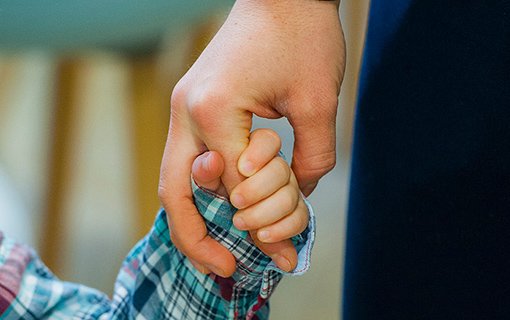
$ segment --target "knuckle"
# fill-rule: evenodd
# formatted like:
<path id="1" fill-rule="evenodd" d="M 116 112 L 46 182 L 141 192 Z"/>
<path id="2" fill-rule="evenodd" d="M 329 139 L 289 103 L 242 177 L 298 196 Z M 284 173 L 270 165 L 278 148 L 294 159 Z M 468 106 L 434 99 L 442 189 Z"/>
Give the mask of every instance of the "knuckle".
<path id="1" fill-rule="evenodd" d="M 249 200 L 252 198 L 253 194 L 252 190 L 251 181 L 249 180 L 245 180 L 235 187 L 233 191 L 231 192 L 231 196 L 235 194 L 239 194 L 240 195 L 246 200 L 248 199 Z"/>
<path id="2" fill-rule="evenodd" d="M 171 241 L 178 250 L 182 252 L 184 251 L 180 242 L 178 239 L 178 238 L 172 230 L 170 233 L 170 239 Z"/>
<path id="3" fill-rule="evenodd" d="M 321 177 L 333 169 L 336 165 L 336 152 L 334 151 L 330 151 L 332 152 L 325 153 L 319 158 L 319 162 L 320 166 L 319 173 Z"/>
<path id="4" fill-rule="evenodd" d="M 306 228 L 308 226 L 309 220 L 309 215 L 308 210 L 304 204 L 303 202 L 303 205 L 299 207 L 299 213 L 301 225 L 300 226 L 299 232 L 303 232 Z"/>
<path id="5" fill-rule="evenodd" d="M 214 126 L 220 119 L 220 117 L 212 116 L 218 113 L 220 107 L 226 105 L 226 101 L 225 97 L 220 93 L 206 93 L 199 94 L 201 95 L 193 98 L 188 106 L 190 115 L 193 120 L 204 127 Z"/>
<path id="6" fill-rule="evenodd" d="M 170 192 L 169 191 L 166 186 L 165 180 L 162 178 L 160 178 L 160 181 L 158 187 L 158 197 L 163 206 L 165 207 L 168 205 Z"/>
<path id="7" fill-rule="evenodd" d="M 256 212 L 251 211 L 253 212 L 247 212 L 241 216 L 246 225 L 246 226 L 250 231 L 259 227 L 259 224 L 257 223 L 258 219 L 255 218 Z"/>
<path id="8" fill-rule="evenodd" d="M 300 219 L 300 223 L 298 228 L 294 235 L 297 235 L 301 233 L 306 230 L 306 229 L 308 225 L 308 221 L 307 216 L 304 218 Z"/>
<path id="9" fill-rule="evenodd" d="M 281 157 L 277 157 L 272 161 L 274 161 L 274 165 L 278 171 L 284 173 L 284 177 L 285 181 L 288 181 L 290 178 L 290 168 L 286 161 L 282 158 Z"/>
<path id="10" fill-rule="evenodd" d="M 293 211 L 296 207 L 298 198 L 297 193 L 295 189 L 291 187 L 286 187 L 283 191 L 283 195 L 280 203 L 281 203 L 282 208 L 285 212 L 287 214 Z"/>
<path id="11" fill-rule="evenodd" d="M 288 226 L 276 226 L 272 228 L 271 232 L 273 235 L 272 237 L 273 241 L 281 241 L 287 239 L 291 237 L 290 234 Z"/>
<path id="12" fill-rule="evenodd" d="M 170 239 L 174 246 L 181 252 L 186 255 L 187 255 L 187 249 L 188 249 L 185 245 L 184 246 L 185 242 L 183 242 L 176 229 L 169 223 L 169 228 L 170 232 L 169 233 Z"/>
<path id="13" fill-rule="evenodd" d="M 289 214 L 294 209 L 295 205 L 294 200 L 293 200 L 291 195 L 287 195 L 289 196 L 284 197 L 282 201 L 282 205 L 284 213 L 285 214 Z"/>
<path id="14" fill-rule="evenodd" d="M 172 91 L 170 103 L 172 108 L 178 107 L 184 105 L 188 94 L 188 91 L 183 82 L 181 79 L 175 86 Z"/>
<path id="15" fill-rule="evenodd" d="M 172 228 L 170 233 L 170 237 L 171 241 L 175 246 L 178 250 L 186 256 L 194 258 L 193 257 L 193 245 L 184 240 L 182 235 L 181 234 L 176 232 L 175 228 Z"/>
<path id="16" fill-rule="evenodd" d="M 221 117 L 215 117 L 214 114 L 218 113 L 219 109 L 226 105 L 228 98 L 227 91 L 220 86 L 206 86 L 190 85 L 190 80 L 183 77 L 175 86 L 172 92 L 171 99 L 171 108 L 173 113 L 178 113 L 187 114 L 196 124 L 203 126 L 213 123 L 218 123 Z"/>
<path id="17" fill-rule="evenodd" d="M 319 179 L 333 169 L 336 165 L 336 153 L 334 149 L 330 151 L 321 153 L 322 154 L 317 154 L 310 157 L 303 162 L 299 163 L 300 164 L 296 163 L 295 172 L 299 179 L 312 180 L 317 180 Z"/>
<path id="18" fill-rule="evenodd" d="M 296 211 L 292 216 L 292 220 L 290 224 L 288 230 L 286 230 L 288 238 L 296 235 L 304 231 L 305 230 L 308 223 L 307 219 L 302 215 L 299 213 L 302 211 Z"/>

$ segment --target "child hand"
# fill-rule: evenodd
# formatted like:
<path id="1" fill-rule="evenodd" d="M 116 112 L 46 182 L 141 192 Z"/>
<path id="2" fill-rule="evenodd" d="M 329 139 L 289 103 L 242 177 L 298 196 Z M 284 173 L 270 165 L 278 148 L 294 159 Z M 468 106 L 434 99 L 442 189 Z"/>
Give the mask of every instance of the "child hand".
<path id="1" fill-rule="evenodd" d="M 289 239 L 293 236 L 302 232 L 308 224 L 308 212 L 300 193 L 295 176 L 285 161 L 277 155 L 281 145 L 280 137 L 273 131 L 268 129 L 258 129 L 251 134 L 249 145 L 239 159 L 253 163 L 251 168 L 239 170 L 249 178 L 234 188 L 231 195 L 231 202 L 240 209 L 234 218 L 234 224 L 238 229 L 250 231 L 251 236 L 258 247 L 266 254 L 272 258 L 279 268 L 286 271 L 290 271 L 294 269 L 297 263 L 297 254 Z M 221 155 L 214 151 L 209 151 L 197 157 L 193 164 L 192 173 L 197 184 L 226 197 L 227 193 L 221 182 L 220 177 L 224 169 L 224 164 Z"/>
<path id="2" fill-rule="evenodd" d="M 252 237 L 256 242 L 267 243 L 275 243 L 292 237 L 304 231 L 307 227 L 309 218 L 307 208 L 302 198 L 296 178 L 289 166 L 282 158 L 277 156 L 281 146 L 281 141 L 276 132 L 268 129 L 258 129 L 251 134 L 249 145 L 241 155 L 239 164 L 250 164 L 237 169 L 248 178 L 232 189 L 230 198 L 233 205 L 239 210 L 234 217 L 234 224 L 239 230 L 252 230 Z"/>

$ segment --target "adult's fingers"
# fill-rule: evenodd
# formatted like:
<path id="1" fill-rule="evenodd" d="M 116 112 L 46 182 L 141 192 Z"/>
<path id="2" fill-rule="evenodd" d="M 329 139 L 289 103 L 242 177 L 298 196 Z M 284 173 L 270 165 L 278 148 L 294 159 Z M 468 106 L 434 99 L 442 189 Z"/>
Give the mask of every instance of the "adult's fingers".
<path id="1" fill-rule="evenodd" d="M 336 116 L 337 100 L 333 99 L 330 103 L 307 112 L 303 114 L 293 115 L 289 115 L 289 120 L 294 130 L 295 140 L 293 153 L 292 168 L 297 178 L 301 190 L 305 196 L 308 196 L 315 188 L 320 178 L 333 169 L 336 163 Z"/>
<path id="2" fill-rule="evenodd" d="M 194 160 L 192 166 L 192 177 L 199 186 L 218 193 L 223 192 L 220 178 L 224 168 L 223 158 L 216 152 L 212 151 L 206 151 Z M 207 274 L 211 272 L 208 268 L 190 258 L 189 259 L 194 267 L 202 273 Z"/>
<path id="3" fill-rule="evenodd" d="M 257 172 L 276 156 L 281 147 L 281 140 L 278 134 L 273 130 L 265 128 L 254 130 L 250 135 L 250 139 L 248 147 L 241 154 L 238 164 L 239 172 L 246 177 L 250 177 Z"/>
<path id="4" fill-rule="evenodd" d="M 205 271 L 210 270 L 223 277 L 229 277 L 235 270 L 235 259 L 227 249 L 207 235 L 207 230 L 202 217 L 198 212 L 193 202 L 190 181 L 190 175 L 194 159 L 203 151 L 201 145 L 188 129 L 178 122 L 183 118 L 173 113 L 172 117 L 160 175 L 159 194 L 160 199 L 167 213 L 171 238 L 176 247 L 196 264 L 204 267 L 197 270 Z"/>

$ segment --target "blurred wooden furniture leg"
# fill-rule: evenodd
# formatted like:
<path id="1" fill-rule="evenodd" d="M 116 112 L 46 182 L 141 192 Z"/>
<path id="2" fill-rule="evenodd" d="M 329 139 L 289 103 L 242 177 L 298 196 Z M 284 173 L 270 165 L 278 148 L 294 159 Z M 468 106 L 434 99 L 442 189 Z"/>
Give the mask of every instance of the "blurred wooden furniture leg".
<path id="1" fill-rule="evenodd" d="M 148 232 L 153 221 L 156 212 L 160 206 L 157 194 L 160 164 L 165 144 L 168 125 L 169 113 L 170 88 L 161 86 L 157 74 L 157 59 L 152 55 L 146 56 L 135 56 L 131 58 L 131 66 L 132 88 L 131 93 L 133 128 L 133 150 L 135 178 L 135 192 L 137 199 L 136 236 L 141 237 Z"/>
<path id="2" fill-rule="evenodd" d="M 64 59 L 58 63 L 57 71 L 54 109 L 52 123 L 52 130 L 49 154 L 49 167 L 48 182 L 46 200 L 46 207 L 44 214 L 41 236 L 41 257 L 50 269 L 58 275 L 62 273 L 62 259 L 59 254 L 63 246 L 65 239 L 64 212 L 64 201 L 67 184 L 70 178 L 69 165 L 71 140 L 74 116 L 76 112 L 76 105 L 74 100 L 76 96 L 78 74 L 79 72 L 79 61 L 71 59 L 69 60 Z"/>

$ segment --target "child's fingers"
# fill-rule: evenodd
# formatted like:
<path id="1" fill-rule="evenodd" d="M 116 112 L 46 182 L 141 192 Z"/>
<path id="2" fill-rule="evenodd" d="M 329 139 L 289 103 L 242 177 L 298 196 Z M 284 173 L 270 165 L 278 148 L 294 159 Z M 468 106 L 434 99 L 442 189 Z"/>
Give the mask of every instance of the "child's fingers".
<path id="1" fill-rule="evenodd" d="M 253 131 L 250 136 L 250 141 L 248 146 L 241 155 L 238 162 L 238 169 L 241 174 L 247 177 L 251 176 L 257 172 L 276 156 L 281 147 L 281 142 L 280 138 L 276 132 L 270 129 L 264 129 L 258 129 Z"/>
<path id="2" fill-rule="evenodd" d="M 264 243 L 257 239 L 256 231 L 251 231 L 250 234 L 254 242 L 259 249 L 272 259 L 275 264 L 281 269 L 287 272 L 293 271 L 297 265 L 297 253 L 295 248 L 291 240 L 287 239 L 274 243 Z"/>
<path id="3" fill-rule="evenodd" d="M 232 203 L 237 209 L 242 209 L 252 205 L 269 196 L 282 187 L 288 184 L 291 172 L 287 163 L 281 157 L 276 157 L 254 175 L 243 181 L 232 190 L 230 197 Z"/>
<path id="4" fill-rule="evenodd" d="M 294 236 L 299 234 L 305 230 L 308 224 L 308 211 L 303 201 L 299 201 L 298 205 L 296 209 L 293 213 L 289 215 L 277 222 L 269 226 L 261 228 L 257 232 L 257 237 L 261 242 L 268 243 L 273 243 L 288 239 Z"/>
<path id="5" fill-rule="evenodd" d="M 214 151 L 207 151 L 196 158 L 193 163 L 192 168 L 192 175 L 195 181 L 198 185 L 202 187 L 218 193 L 223 191 L 220 176 L 221 178 L 224 168 L 224 164 L 223 159 L 219 153 Z"/>
<path id="6" fill-rule="evenodd" d="M 295 210 L 300 200 L 300 195 L 297 186 L 290 184 L 288 184 L 267 198 L 245 209 L 237 211 L 233 219 L 234 225 L 241 230 L 255 230 L 265 226 L 267 226 L 281 219 Z"/>

